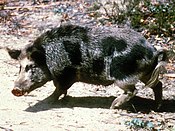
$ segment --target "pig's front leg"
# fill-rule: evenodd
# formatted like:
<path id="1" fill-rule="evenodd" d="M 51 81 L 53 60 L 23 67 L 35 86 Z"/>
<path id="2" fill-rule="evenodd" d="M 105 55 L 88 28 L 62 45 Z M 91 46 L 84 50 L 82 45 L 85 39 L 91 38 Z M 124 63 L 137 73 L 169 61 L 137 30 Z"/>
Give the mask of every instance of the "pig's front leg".
<path id="1" fill-rule="evenodd" d="M 67 91 L 76 81 L 76 70 L 72 68 L 65 68 L 65 70 L 63 70 L 61 75 L 57 76 L 55 76 L 55 79 L 54 77 L 53 82 L 56 88 L 54 92 L 53 91 L 53 95 L 52 93 L 50 97 L 51 98 L 55 100 L 61 99 L 60 98 L 61 95 L 64 95 L 63 98 L 67 95 Z"/>
<path id="2" fill-rule="evenodd" d="M 50 97 L 54 99 L 54 100 L 58 100 L 62 94 L 63 96 L 64 94 L 63 99 L 67 94 L 67 89 L 70 87 L 65 88 L 65 87 L 62 86 L 64 85 L 60 85 L 60 83 L 56 80 L 53 81 L 56 88 L 54 92 L 52 93 Z"/>
<path id="3" fill-rule="evenodd" d="M 58 82 L 56 81 L 54 81 L 54 83 L 55 87 L 56 87 L 54 91 L 50 96 L 46 98 L 47 103 L 54 103 L 58 101 L 60 98 L 61 100 L 60 96 L 63 95 L 62 99 L 63 98 L 67 95 L 67 89 L 62 89 L 62 88 Z"/>

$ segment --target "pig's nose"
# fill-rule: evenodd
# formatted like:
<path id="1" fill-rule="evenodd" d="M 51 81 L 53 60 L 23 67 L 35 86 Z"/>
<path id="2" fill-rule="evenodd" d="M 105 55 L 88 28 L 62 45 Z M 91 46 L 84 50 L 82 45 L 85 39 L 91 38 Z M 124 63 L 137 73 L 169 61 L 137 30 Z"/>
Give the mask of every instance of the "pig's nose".
<path id="1" fill-rule="evenodd" d="M 12 94 L 16 96 L 23 96 L 24 94 L 24 92 L 20 89 L 17 87 L 16 87 L 12 90 Z"/>

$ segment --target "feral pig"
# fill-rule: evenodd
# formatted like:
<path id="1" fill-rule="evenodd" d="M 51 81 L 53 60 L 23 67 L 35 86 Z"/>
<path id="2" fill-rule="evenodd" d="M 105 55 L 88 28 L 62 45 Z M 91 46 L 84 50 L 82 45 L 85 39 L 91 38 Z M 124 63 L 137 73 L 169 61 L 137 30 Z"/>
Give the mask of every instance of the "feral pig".
<path id="1" fill-rule="evenodd" d="M 52 80 L 56 88 L 52 95 L 50 97 L 56 100 L 62 95 L 66 96 L 68 89 L 76 82 L 81 82 L 106 86 L 113 84 L 115 84 L 124 90 L 124 94 L 119 98 L 117 98 L 112 102 L 111 108 L 117 107 L 132 98 L 136 93 L 135 84 L 140 80 L 148 87 L 152 88 L 155 96 L 156 106 L 159 107 L 162 99 L 162 84 L 158 79 L 159 73 L 163 66 L 163 63 L 166 59 L 166 50 L 157 50 L 147 42 L 143 36 L 133 30 L 125 28 L 107 27 L 97 27 L 93 28 L 67 24 L 69 25 L 63 25 L 46 32 L 39 37 L 31 44 L 20 50 L 11 49 L 7 48 L 9 55 L 14 59 L 18 60 L 20 64 L 20 69 L 19 76 L 15 82 L 12 92 L 15 96 L 22 96 L 27 93 L 28 93 L 37 88 L 42 86 L 47 82 Z"/>

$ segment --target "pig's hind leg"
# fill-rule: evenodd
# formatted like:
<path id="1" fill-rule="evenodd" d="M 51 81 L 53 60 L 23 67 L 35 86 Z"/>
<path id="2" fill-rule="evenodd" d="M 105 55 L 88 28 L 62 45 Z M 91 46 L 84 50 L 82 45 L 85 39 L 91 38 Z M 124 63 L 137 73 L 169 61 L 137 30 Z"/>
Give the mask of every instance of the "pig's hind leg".
<path id="1" fill-rule="evenodd" d="M 125 86 L 121 87 L 123 88 L 119 87 L 124 90 L 124 92 L 121 97 L 114 99 L 114 100 L 111 105 L 110 109 L 114 109 L 115 107 L 119 107 L 120 106 L 131 99 L 133 97 L 134 97 L 137 91 L 135 87 L 135 85 L 127 85 Z"/>
<path id="2" fill-rule="evenodd" d="M 142 77 L 141 81 L 146 84 L 144 85 L 153 89 L 156 105 L 156 108 L 159 109 L 161 107 L 162 103 L 162 82 L 159 81 L 158 77 L 159 73 L 157 74 L 155 75 L 157 76 L 152 76 L 152 73 L 151 73 L 147 75 L 146 75 L 143 77 Z M 151 78 L 152 77 L 154 78 Z"/>

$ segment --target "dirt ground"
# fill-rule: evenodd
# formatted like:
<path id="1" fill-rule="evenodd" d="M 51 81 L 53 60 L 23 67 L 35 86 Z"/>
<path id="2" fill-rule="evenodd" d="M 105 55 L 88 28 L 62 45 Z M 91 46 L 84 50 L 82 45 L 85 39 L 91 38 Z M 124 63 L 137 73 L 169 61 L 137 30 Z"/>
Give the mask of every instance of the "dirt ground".
<path id="1" fill-rule="evenodd" d="M 159 77 L 164 84 L 163 91 L 163 105 L 159 111 L 155 111 L 154 108 L 153 94 L 151 89 L 145 88 L 142 83 L 137 83 L 138 92 L 136 96 L 131 100 L 119 109 L 109 109 L 110 105 L 114 99 L 122 94 L 122 90 L 113 85 L 107 87 L 91 85 L 83 83 L 75 83 L 68 91 L 68 96 L 66 99 L 53 103 L 47 103 L 46 100 L 49 95 L 53 92 L 55 88 L 51 81 L 42 87 L 35 90 L 26 96 L 18 97 L 13 96 L 11 92 L 14 82 L 17 77 L 19 70 L 19 64 L 10 58 L 4 49 L 0 49 L 0 100 L 0 131 L 40 131 L 61 131 L 65 130 L 72 131 L 77 131 L 81 130 L 86 131 L 114 131 L 156 130 L 175 131 L 175 79 L 163 76 Z M 58 26 L 60 23 L 61 16 L 49 12 L 49 16 L 46 16 L 43 11 L 38 13 L 33 13 L 25 14 L 25 19 L 21 20 L 25 24 L 25 28 L 21 28 L 14 31 L 14 27 L 12 23 L 9 24 L 7 21 L 0 25 L 0 47 L 20 48 L 34 40 L 43 30 L 47 30 L 51 27 Z M 29 21 L 26 25 L 25 21 Z M 171 73 L 175 71 L 172 70 Z"/>

